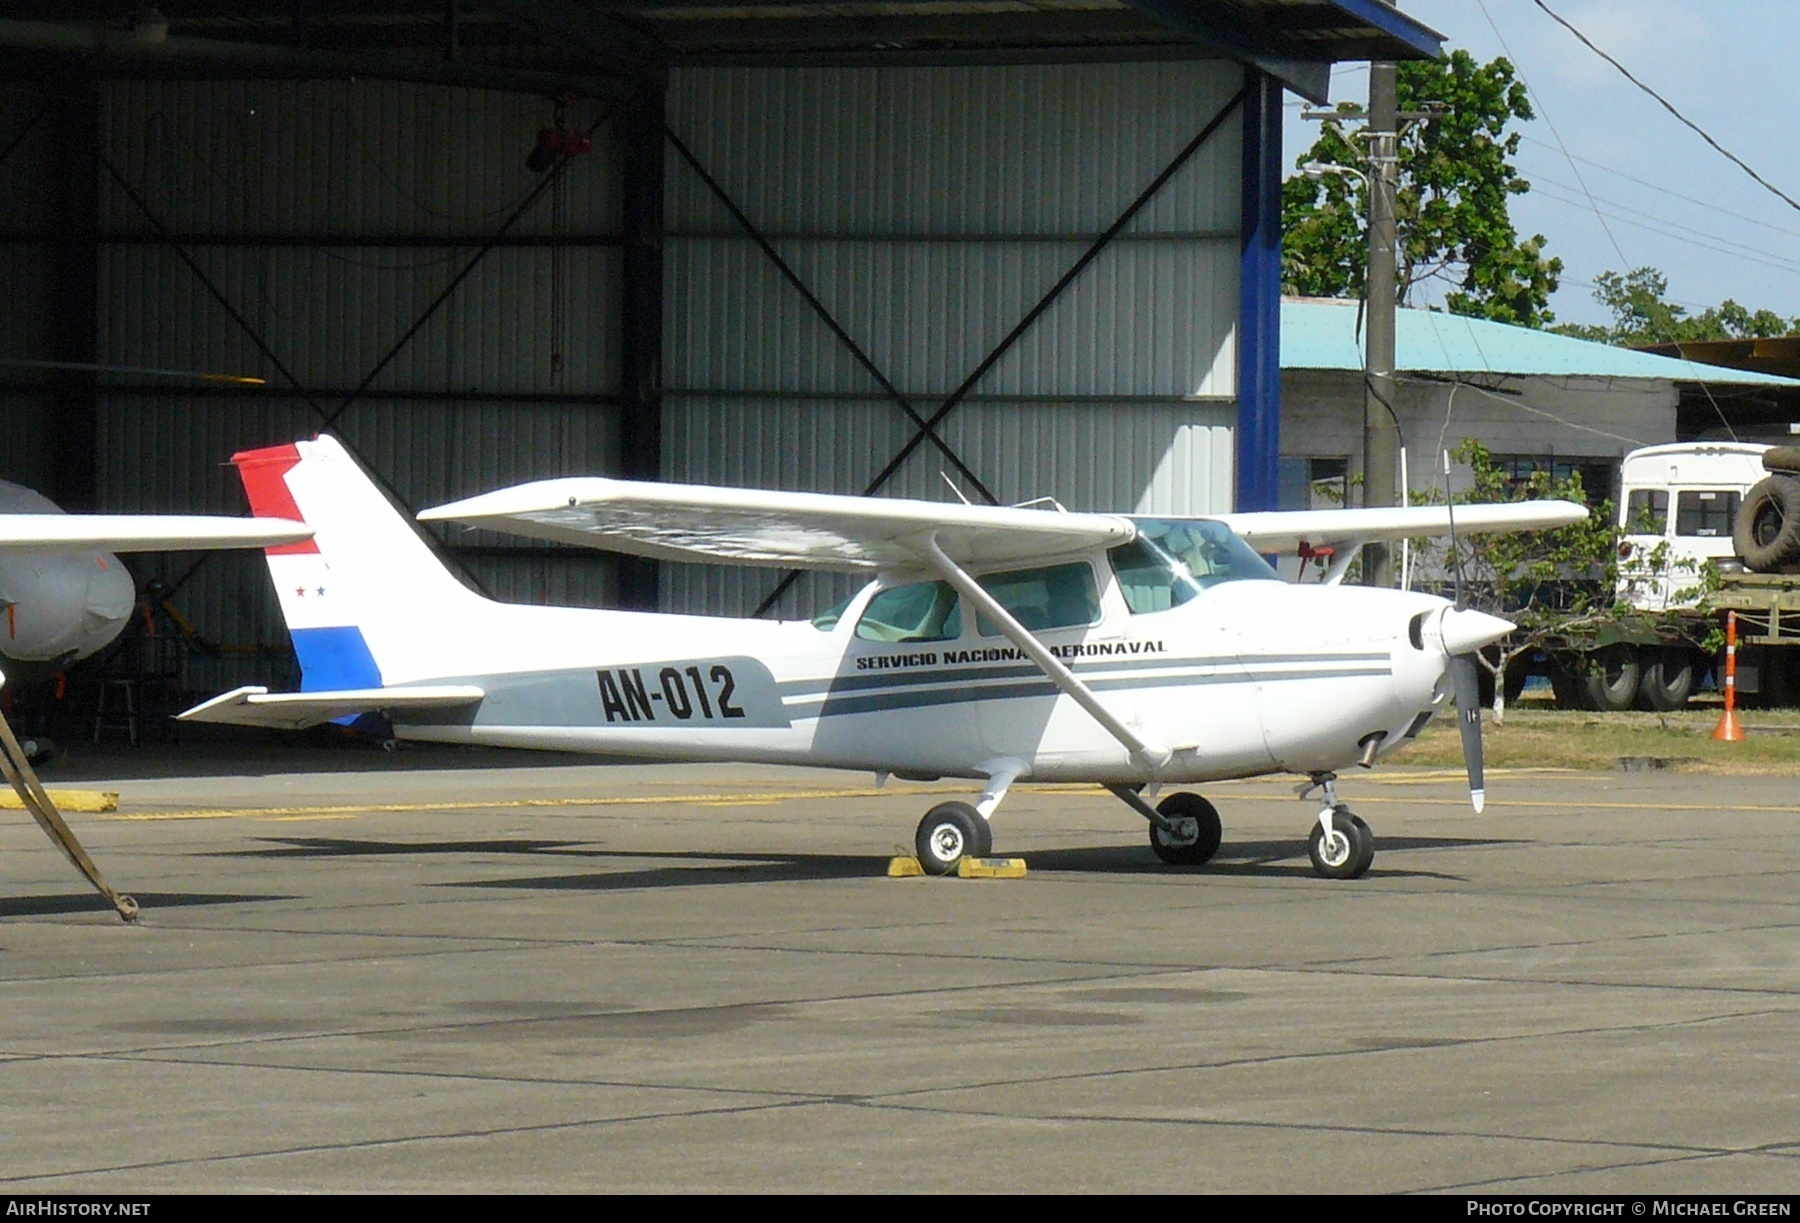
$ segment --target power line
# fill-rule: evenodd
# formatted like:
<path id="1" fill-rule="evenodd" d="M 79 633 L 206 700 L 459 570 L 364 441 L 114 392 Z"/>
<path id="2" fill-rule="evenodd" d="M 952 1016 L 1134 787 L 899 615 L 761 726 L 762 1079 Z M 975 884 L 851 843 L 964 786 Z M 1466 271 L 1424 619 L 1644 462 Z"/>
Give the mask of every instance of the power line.
<path id="1" fill-rule="evenodd" d="M 1748 215 L 1724 208 L 1707 200 L 1682 193 L 1589 158 L 1570 154 L 1564 149 L 1564 155 L 1582 163 L 1635 184 L 1713 212 L 1781 234 L 1800 237 L 1800 230 L 1777 225 Z M 1557 147 L 1531 136 L 1521 134 L 1524 141 L 1546 149 L 1552 149 Z"/>
<path id="2" fill-rule="evenodd" d="M 1488 10 L 1485 0 L 1478 0 L 1478 4 L 1501 46 L 1513 64 L 1528 95 L 1549 128 L 1577 180 L 1583 195 L 1587 197 L 1594 214 L 1611 243 L 1623 266 L 1629 267 L 1631 263 L 1598 206 L 1541 98 L 1531 86 L 1511 49 Z"/>
<path id="3" fill-rule="evenodd" d="M 1597 46 L 1576 27 L 1549 7 L 1544 0 L 1533 0 L 1534 4 L 1567 30 L 1584 45 L 1612 66 L 1638 88 L 1657 102 L 1676 119 L 1699 136 L 1710 146 L 1740 168 L 1759 184 L 1799 212 L 1800 202 L 1772 184 L 1738 156 L 1726 149 L 1706 131 L 1679 111 L 1675 106 L 1635 76 L 1618 61 Z"/>
<path id="4" fill-rule="evenodd" d="M 1660 224 L 1630 219 L 1617 213 L 1605 213 L 1614 221 L 1705 249 L 1779 271 L 1800 273 L 1800 262 L 1788 257 L 1734 243 L 1727 239 L 1698 236 L 1702 232 L 1668 222 Z M 1547 199 L 1576 207 L 1583 207 L 1583 201 L 1566 196 L 1551 188 L 1538 187 L 1535 192 Z M 1615 204 L 1629 212 L 1638 211 Z"/>
<path id="5" fill-rule="evenodd" d="M 1792 255 L 1734 241 L 1711 231 L 1698 229 L 1667 219 L 1659 214 L 1642 210 L 1616 200 L 1588 195 L 1587 202 L 1591 205 L 1597 200 L 1627 214 L 1648 219 L 1656 225 L 1639 225 L 1673 238 L 1679 234 L 1692 235 L 1685 240 L 1722 253 L 1731 253 L 1723 248 L 1731 248 L 1748 256 L 1758 256 L 1785 270 L 1800 272 L 1800 260 Z M 1552 199 L 1559 199 L 1555 192 L 1544 188 L 1543 184 L 1572 193 L 1578 189 L 1545 175 L 1532 175 L 1533 188 Z M 1605 213 L 1625 224 L 1634 223 L 1615 213 Z"/>

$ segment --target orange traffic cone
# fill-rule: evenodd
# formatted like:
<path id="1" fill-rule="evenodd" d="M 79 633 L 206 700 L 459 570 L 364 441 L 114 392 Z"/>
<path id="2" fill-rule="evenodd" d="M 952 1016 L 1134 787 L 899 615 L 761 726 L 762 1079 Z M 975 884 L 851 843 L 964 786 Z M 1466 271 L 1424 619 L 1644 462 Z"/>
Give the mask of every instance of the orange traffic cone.
<path id="1" fill-rule="evenodd" d="M 1724 687 L 1724 710 L 1711 738 L 1716 741 L 1740 742 L 1745 740 L 1745 733 L 1735 714 L 1737 623 L 1737 612 L 1729 611 L 1727 618 L 1727 636 Z"/>

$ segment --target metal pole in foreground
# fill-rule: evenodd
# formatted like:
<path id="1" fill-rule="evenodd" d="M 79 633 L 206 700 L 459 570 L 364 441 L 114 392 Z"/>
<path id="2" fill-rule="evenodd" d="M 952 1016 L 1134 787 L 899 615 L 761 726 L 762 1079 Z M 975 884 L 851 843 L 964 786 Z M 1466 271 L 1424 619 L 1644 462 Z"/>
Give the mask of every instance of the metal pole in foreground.
<path id="1" fill-rule="evenodd" d="M 1365 294 L 1366 319 L 1363 504 L 1370 507 L 1395 506 L 1399 430 L 1393 412 L 1396 397 L 1395 362 L 1396 261 L 1395 204 L 1398 184 L 1397 159 L 1398 115 L 1396 65 L 1390 61 L 1371 64 L 1368 127 L 1370 166 L 1369 245 Z M 1395 586 L 1391 548 L 1372 544 L 1363 549 L 1365 584 L 1386 587 Z"/>
<path id="2" fill-rule="evenodd" d="M 1724 687 L 1724 710 L 1711 738 L 1717 741 L 1742 742 L 1746 736 L 1735 715 L 1737 628 L 1737 611 L 1729 611 L 1727 617 Z"/>

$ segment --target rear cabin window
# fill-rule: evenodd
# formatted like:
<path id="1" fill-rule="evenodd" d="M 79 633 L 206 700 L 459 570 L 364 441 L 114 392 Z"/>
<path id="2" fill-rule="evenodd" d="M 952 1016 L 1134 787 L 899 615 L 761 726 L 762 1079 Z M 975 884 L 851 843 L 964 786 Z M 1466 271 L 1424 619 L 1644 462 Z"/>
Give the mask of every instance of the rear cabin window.
<path id="1" fill-rule="evenodd" d="M 1669 496 L 1667 490 L 1634 489 L 1629 494 L 1623 526 L 1627 533 L 1662 536 L 1667 530 Z"/>
<path id="2" fill-rule="evenodd" d="M 1740 494 L 1733 490 L 1699 490 L 1682 492 L 1678 495 L 1676 530 L 1677 536 L 1700 537 L 1730 537 L 1740 500 Z"/>
<path id="3" fill-rule="evenodd" d="M 1033 631 L 1091 625 L 1100 619 L 1099 596 L 1092 569 L 1085 561 L 1054 566 L 986 575 L 977 580 L 1026 629 Z M 985 636 L 999 636 L 1000 628 L 985 617 L 977 615 L 978 631 Z"/>
<path id="4" fill-rule="evenodd" d="M 889 643 L 947 641 L 959 638 L 963 633 L 958 597 L 953 589 L 944 582 L 926 582 L 894 587 L 877 593 L 870 601 L 857 624 L 856 635 L 859 639 Z"/>

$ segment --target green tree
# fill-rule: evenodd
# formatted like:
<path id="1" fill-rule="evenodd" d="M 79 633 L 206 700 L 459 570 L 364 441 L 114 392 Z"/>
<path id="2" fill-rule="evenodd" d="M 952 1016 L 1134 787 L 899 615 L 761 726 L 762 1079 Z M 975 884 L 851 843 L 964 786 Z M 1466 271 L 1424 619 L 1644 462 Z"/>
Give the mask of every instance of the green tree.
<path id="1" fill-rule="evenodd" d="M 1731 299 L 1691 316 L 1684 307 L 1667 300 L 1667 278 L 1660 270 L 1646 265 L 1623 273 L 1608 271 L 1597 276 L 1593 297 L 1614 314 L 1612 325 L 1560 325 L 1552 329 L 1574 337 L 1625 346 L 1781 336 L 1800 331 L 1800 319 L 1789 320 L 1767 309 L 1750 310 Z"/>
<path id="2" fill-rule="evenodd" d="M 1535 327 L 1553 320 L 1547 301 L 1557 287 L 1563 262 L 1545 256 L 1543 234 L 1521 240 L 1509 216 L 1509 200 L 1531 188 L 1512 165 L 1521 137 L 1511 124 L 1534 117 L 1527 93 L 1506 58 L 1480 64 L 1460 49 L 1442 60 L 1402 62 L 1397 69 L 1397 95 L 1401 111 L 1435 108 L 1434 118 L 1410 124 L 1400 141 L 1396 206 L 1398 295 L 1405 305 L 1430 281 L 1446 285 L 1444 300 L 1451 312 Z M 1361 296 L 1366 272 L 1366 189 L 1361 179 L 1335 173 L 1316 180 L 1297 175 L 1284 182 L 1283 291 L 1304 296 L 1332 297 Z M 1365 152 L 1341 119 L 1325 119 L 1318 141 L 1296 164 L 1314 161 L 1368 170 Z"/>
<path id="3" fill-rule="evenodd" d="M 1495 678 L 1493 711 L 1498 722 L 1504 719 L 1507 685 L 1500 679 L 1540 649 L 1558 653 L 1577 667 L 1596 648 L 1623 639 L 1661 638 L 1676 644 L 1691 621 L 1679 608 L 1661 612 L 1642 611 L 1616 596 L 1622 572 L 1639 579 L 1673 578 L 1686 598 L 1718 589 L 1717 569 L 1671 558 L 1666 542 L 1652 552 L 1622 556 L 1620 545 L 1628 531 L 1619 524 L 1616 508 L 1609 500 L 1592 510 L 1586 520 L 1550 531 L 1496 533 L 1457 540 L 1455 562 L 1460 564 L 1465 605 L 1513 620 L 1516 631 L 1480 656 L 1481 663 Z M 1456 493 L 1455 502 L 1498 503 L 1556 498 L 1582 504 L 1587 500 L 1578 474 L 1563 479 L 1541 470 L 1520 481 L 1498 463 L 1480 442 L 1467 438 L 1451 454 L 1473 473 L 1470 485 Z M 1452 573 L 1454 564 L 1442 540 L 1414 543 L 1424 562 Z M 1712 641 L 1688 643 L 1712 649 Z"/>

